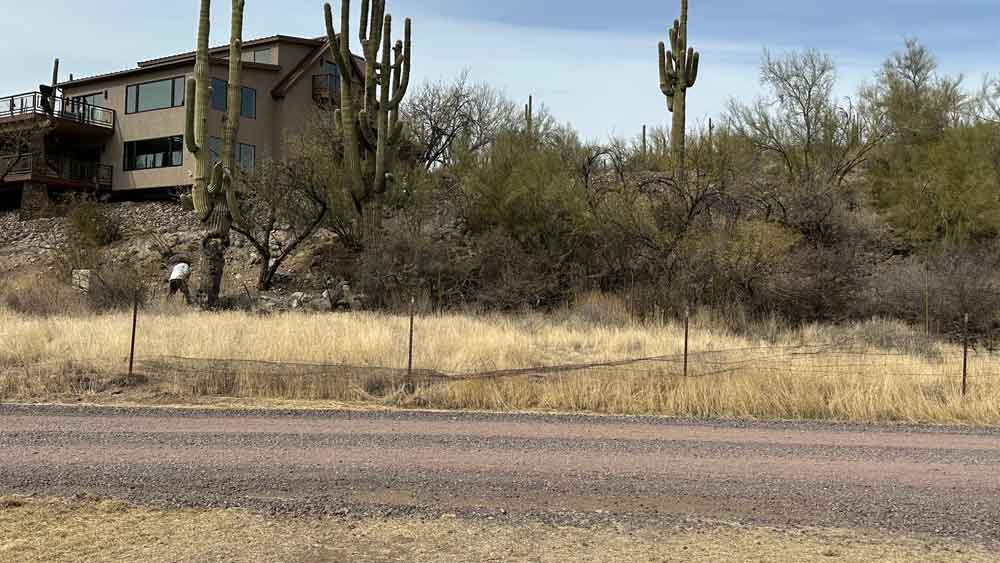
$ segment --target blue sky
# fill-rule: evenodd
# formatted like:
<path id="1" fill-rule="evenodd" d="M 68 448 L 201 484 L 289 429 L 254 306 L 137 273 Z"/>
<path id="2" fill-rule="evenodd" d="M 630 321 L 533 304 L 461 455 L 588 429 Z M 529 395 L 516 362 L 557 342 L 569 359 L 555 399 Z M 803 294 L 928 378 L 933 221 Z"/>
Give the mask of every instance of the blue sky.
<path id="1" fill-rule="evenodd" d="M 670 121 L 657 85 L 656 46 L 680 8 L 676 0 L 388 0 L 393 16 L 414 18 L 414 71 L 416 81 L 449 78 L 468 68 L 474 78 L 490 82 L 518 100 L 533 94 L 561 120 L 570 122 L 589 138 L 603 138 L 611 134 L 633 136 L 643 124 L 656 125 Z M 701 79 L 691 96 L 691 112 L 700 120 L 719 113 L 729 98 L 749 100 L 759 93 L 758 66 L 764 47 L 776 52 L 813 47 L 832 54 L 838 63 L 840 95 L 851 95 L 861 81 L 870 79 L 881 61 L 908 37 L 917 37 L 929 45 L 947 73 L 966 73 L 968 86 L 976 87 L 985 73 L 1000 74 L 1000 0 L 691 0 L 691 44 L 702 52 Z M 50 75 L 52 57 L 61 57 L 63 72 L 79 76 L 133 67 L 136 61 L 193 49 L 198 1 L 139 2 L 135 0 L 107 0 L 92 11 L 76 0 L 37 0 L 32 3 L 2 0 L 0 29 L 6 48 L 0 50 L 0 95 L 34 89 Z M 323 34 L 322 3 L 312 0 L 247 0 L 245 38 L 277 34 L 316 36 Z M 227 41 L 229 0 L 214 0 L 213 45 Z"/>

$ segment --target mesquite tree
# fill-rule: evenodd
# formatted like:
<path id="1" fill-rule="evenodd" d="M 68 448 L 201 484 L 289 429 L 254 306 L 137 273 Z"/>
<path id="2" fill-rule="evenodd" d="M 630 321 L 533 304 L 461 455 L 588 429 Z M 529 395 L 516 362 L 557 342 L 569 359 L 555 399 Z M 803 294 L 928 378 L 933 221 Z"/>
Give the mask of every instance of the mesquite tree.
<path id="1" fill-rule="evenodd" d="M 664 42 L 658 44 L 659 60 L 660 89 L 667 99 L 668 110 L 673 113 L 671 140 L 673 156 L 675 163 L 675 178 L 679 181 L 683 181 L 685 162 L 686 104 L 687 90 L 695 85 L 698 73 L 700 54 L 688 46 L 687 26 L 688 22 L 688 0 L 681 0 L 681 12 L 680 19 L 675 21 L 669 32 L 671 49 L 667 51 Z"/>
<path id="2" fill-rule="evenodd" d="M 206 230 L 202 240 L 202 250 L 205 261 L 198 298 L 209 308 L 217 305 L 225 263 L 225 253 L 230 243 L 229 234 L 233 221 L 240 221 L 238 204 L 233 184 L 233 172 L 235 168 L 235 149 L 240 117 L 240 85 L 243 17 L 245 0 L 232 0 L 232 12 L 227 100 L 228 104 L 224 125 L 221 161 L 216 163 L 209 173 L 211 155 L 207 145 L 207 127 L 211 86 L 209 53 L 210 9 L 211 0 L 201 0 L 194 79 L 187 81 L 185 141 L 187 148 L 196 158 L 196 169 L 192 190 L 192 198 L 196 214 Z"/>
<path id="3" fill-rule="evenodd" d="M 350 0 L 341 0 L 341 34 L 335 32 L 332 8 L 328 2 L 325 6 L 325 19 L 331 54 L 337 65 L 341 80 L 341 101 L 337 116 L 343 140 L 345 184 L 362 224 L 361 241 L 367 245 L 380 229 L 381 209 L 378 201 L 394 181 L 392 173 L 403 128 L 399 108 L 408 88 L 411 65 L 411 19 L 405 19 L 404 41 L 391 42 L 392 16 L 385 13 L 385 0 L 362 0 L 359 36 L 364 56 L 364 75 L 359 77 L 351 51 L 348 31 L 350 24 Z"/>

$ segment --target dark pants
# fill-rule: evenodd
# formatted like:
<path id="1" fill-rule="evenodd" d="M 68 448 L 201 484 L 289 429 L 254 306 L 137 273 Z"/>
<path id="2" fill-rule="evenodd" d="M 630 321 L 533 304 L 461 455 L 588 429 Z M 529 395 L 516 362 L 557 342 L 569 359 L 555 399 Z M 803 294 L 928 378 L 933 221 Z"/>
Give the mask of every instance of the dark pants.
<path id="1" fill-rule="evenodd" d="M 186 280 L 173 279 L 169 283 L 169 296 L 171 297 L 175 295 L 178 291 L 182 293 L 185 298 L 185 302 L 190 303 L 190 295 L 187 284 Z"/>

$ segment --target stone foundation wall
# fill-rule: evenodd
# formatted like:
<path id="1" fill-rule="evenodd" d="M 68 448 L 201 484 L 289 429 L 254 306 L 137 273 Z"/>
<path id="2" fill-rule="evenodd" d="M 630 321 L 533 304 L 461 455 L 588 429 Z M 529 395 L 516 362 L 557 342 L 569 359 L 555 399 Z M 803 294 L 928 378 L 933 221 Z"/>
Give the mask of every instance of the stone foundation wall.
<path id="1" fill-rule="evenodd" d="M 49 193 L 48 186 L 44 184 L 30 183 L 24 183 L 22 187 L 21 206 L 20 204 L 19 216 L 22 221 L 53 217 L 55 214 L 55 207 Z"/>

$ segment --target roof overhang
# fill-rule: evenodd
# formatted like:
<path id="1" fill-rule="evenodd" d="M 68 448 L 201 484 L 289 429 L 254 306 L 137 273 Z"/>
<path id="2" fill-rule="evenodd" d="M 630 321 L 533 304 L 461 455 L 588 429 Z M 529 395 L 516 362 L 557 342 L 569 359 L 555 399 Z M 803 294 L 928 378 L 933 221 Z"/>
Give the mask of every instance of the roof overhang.
<path id="1" fill-rule="evenodd" d="M 157 64 L 150 64 L 143 67 L 62 82 L 57 85 L 61 88 L 73 87 L 97 83 L 109 80 L 155 72 L 161 70 L 193 66 L 195 62 L 195 57 L 193 53 L 187 56 L 174 58 Z M 278 65 L 248 62 L 244 61 L 241 65 L 243 69 L 277 72 L 282 68 Z M 210 66 L 228 66 L 229 60 L 216 57 L 210 59 Z"/>

